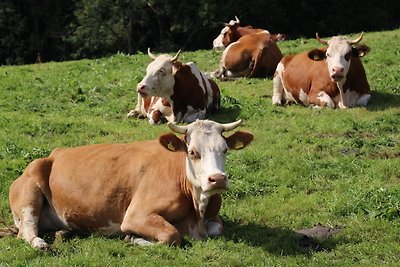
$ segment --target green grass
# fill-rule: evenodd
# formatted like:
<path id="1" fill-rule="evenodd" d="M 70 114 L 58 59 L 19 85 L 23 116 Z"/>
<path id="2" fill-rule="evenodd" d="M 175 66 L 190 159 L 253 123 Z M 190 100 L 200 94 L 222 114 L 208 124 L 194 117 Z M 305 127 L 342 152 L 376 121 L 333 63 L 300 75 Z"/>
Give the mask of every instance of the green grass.
<path id="1" fill-rule="evenodd" d="M 178 248 L 169 246 L 139 247 L 128 244 L 117 238 L 107 238 L 99 236 L 78 237 L 62 242 L 56 241 L 49 252 L 37 252 L 24 242 L 13 237 L 0 238 L 0 266 L 178 266 L 366 266 L 397 265 L 400 259 L 400 110 L 400 30 L 366 33 L 363 42 L 371 47 L 371 53 L 362 58 L 373 93 L 369 107 L 344 110 L 316 110 L 295 105 L 277 108 L 271 104 L 272 79 L 242 79 L 226 82 L 217 81 L 222 91 L 222 111 L 211 118 L 221 122 L 229 122 L 241 118 L 245 120 L 242 128 L 255 134 L 254 142 L 246 149 L 228 155 L 227 168 L 231 184 L 230 190 L 225 193 L 221 213 L 225 228 L 222 236 L 201 241 L 186 238 L 183 246 Z M 46 156 L 53 148 L 98 143 L 123 143 L 154 138 L 168 130 L 167 125 L 151 126 L 146 120 L 126 119 L 127 112 L 134 107 L 136 99 L 135 86 L 141 79 L 150 60 L 147 55 L 129 56 L 118 54 L 110 58 L 18 66 L 4 66 L 0 68 L 0 227 L 11 225 L 12 219 L 8 203 L 8 188 L 32 159 Z M 318 250 L 305 251 L 297 247 L 293 232 L 298 229 L 311 227 L 318 223 L 328 226 L 342 225 L 343 231 L 327 240 L 320 240 L 321 245 Z M 195 61 L 204 72 L 216 70 L 220 54 L 210 50 L 181 53 L 181 61 Z M 320 46 L 315 39 L 299 39 L 278 43 L 284 54 L 295 53 Z"/>

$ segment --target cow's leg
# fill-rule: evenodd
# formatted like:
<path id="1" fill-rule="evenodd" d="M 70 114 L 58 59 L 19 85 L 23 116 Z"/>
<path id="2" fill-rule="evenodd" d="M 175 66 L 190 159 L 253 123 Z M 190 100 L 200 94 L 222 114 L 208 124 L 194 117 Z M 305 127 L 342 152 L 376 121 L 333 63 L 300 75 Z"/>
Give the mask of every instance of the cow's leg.
<path id="1" fill-rule="evenodd" d="M 320 91 L 314 92 L 316 91 L 311 91 L 309 95 L 309 103 L 310 105 L 314 105 L 315 108 L 326 107 L 331 108 L 335 108 L 335 104 L 331 97 L 326 93 L 324 91 Z"/>
<path id="2" fill-rule="evenodd" d="M 276 72 L 273 80 L 274 92 L 273 91 L 272 103 L 275 105 L 281 105 L 282 103 L 284 91 L 282 80 L 279 73 L 277 72 Z M 277 67 L 282 66 L 280 62 Z"/>
<path id="3" fill-rule="evenodd" d="M 137 99 L 137 103 L 135 107 L 135 109 L 131 110 L 127 115 L 127 117 L 132 117 L 145 118 L 147 114 L 146 113 L 144 110 L 143 103 L 143 99 L 141 95 L 139 94 L 138 93 Z"/>
<path id="4" fill-rule="evenodd" d="M 357 100 L 356 105 L 359 106 L 367 106 L 368 103 L 371 97 L 371 95 L 369 94 L 364 94 L 360 96 Z"/>
<path id="5" fill-rule="evenodd" d="M 180 245 L 181 239 L 181 235 L 176 228 L 167 221 L 161 216 L 154 213 L 144 217 L 140 216 L 136 216 L 128 211 L 124 220 L 121 225 L 121 229 L 124 233 L 129 234 L 131 233 L 154 240 L 160 243 L 164 243 L 176 245 Z"/>
<path id="6" fill-rule="evenodd" d="M 206 219 L 205 223 L 207 234 L 210 236 L 216 236 L 221 234 L 223 229 L 223 224 L 218 215 L 222 202 L 222 198 L 220 194 L 216 194 L 211 196 L 209 201 L 205 215 L 205 219 Z"/>
<path id="7" fill-rule="evenodd" d="M 48 183 L 48 179 L 51 168 L 51 161 L 47 159 L 39 159 L 32 162 L 21 176 L 11 184 L 9 198 L 10 196 L 10 204 L 16 227 L 19 229 L 18 236 L 31 244 L 32 247 L 40 249 L 48 249 L 48 244 L 38 236 L 39 228 L 39 220 L 45 198 L 40 186 L 44 186 L 44 183 Z"/>

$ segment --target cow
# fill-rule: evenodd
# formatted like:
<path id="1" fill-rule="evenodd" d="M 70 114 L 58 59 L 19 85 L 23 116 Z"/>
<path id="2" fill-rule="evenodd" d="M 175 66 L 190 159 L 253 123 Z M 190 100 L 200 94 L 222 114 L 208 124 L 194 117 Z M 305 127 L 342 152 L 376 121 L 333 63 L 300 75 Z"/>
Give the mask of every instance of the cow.
<path id="1" fill-rule="evenodd" d="M 245 35 L 237 41 L 232 43 L 226 48 L 222 54 L 218 70 L 214 73 L 215 77 L 222 78 L 251 77 L 272 77 L 279 62 L 283 56 L 279 48 L 268 32 L 264 31 L 265 32 L 254 33 Z"/>
<path id="2" fill-rule="evenodd" d="M 235 20 L 232 20 L 228 23 L 224 23 L 225 27 L 221 31 L 219 35 L 213 40 L 213 50 L 223 50 L 230 44 L 238 40 L 245 35 L 254 33 L 265 32 L 269 33 L 269 31 L 263 29 L 255 28 L 251 26 L 240 26 L 240 21 L 235 15 Z M 288 39 L 288 35 L 279 33 L 277 34 L 271 34 L 272 39 L 276 42 L 282 41 Z"/>
<path id="3" fill-rule="evenodd" d="M 168 124 L 172 131 L 184 135 L 180 138 L 173 133 L 162 134 L 157 140 L 141 141 L 128 144 L 97 144 L 71 148 L 57 148 L 47 157 L 34 160 L 27 167 L 21 176 L 11 184 L 9 192 L 9 201 L 15 225 L 18 230 L 18 236 L 35 248 L 42 250 L 49 248 L 49 244 L 39 236 L 52 232 L 65 232 L 81 234 L 98 233 L 104 235 L 126 235 L 132 243 L 143 245 L 161 243 L 179 245 L 183 236 L 189 236 L 200 240 L 210 236 L 221 234 L 223 225 L 218 215 L 222 200 L 221 195 L 228 187 L 228 177 L 225 171 L 226 156 L 228 149 L 242 149 L 252 141 L 254 135 L 240 130 L 226 137 L 221 133 L 237 128 L 242 121 L 223 124 L 208 120 L 198 120 L 188 125 L 180 126 L 172 123 Z"/>
<path id="4" fill-rule="evenodd" d="M 306 106 L 336 108 L 344 108 L 358 106 L 366 106 L 371 96 L 370 88 L 367 80 L 365 71 L 360 59 L 370 51 L 369 47 L 363 45 L 355 46 L 363 39 L 363 32 L 357 39 L 352 40 L 344 36 L 334 36 L 328 41 L 321 39 L 316 32 L 316 37 L 319 43 L 329 46 L 327 48 L 310 50 L 296 55 L 285 56 L 278 64 L 273 82 L 274 88 L 272 103 L 276 105 L 281 105 L 283 101 L 288 102 L 295 102 Z"/>
<path id="5" fill-rule="evenodd" d="M 220 90 L 217 84 L 198 69 L 195 63 L 191 62 L 185 64 L 180 62 L 178 58 L 180 51 L 174 56 L 166 55 L 155 56 L 148 48 L 148 56 L 154 60 L 147 66 L 146 75 L 137 85 L 138 101 L 136 108 L 128 113 L 128 116 L 140 116 L 149 117 L 147 113 L 143 107 L 148 97 L 155 96 L 162 98 L 158 103 L 162 110 L 155 107 L 155 110 L 164 116 L 168 122 L 185 122 L 190 123 L 198 119 L 205 119 L 206 112 L 213 113 L 217 112 L 220 106 Z"/>

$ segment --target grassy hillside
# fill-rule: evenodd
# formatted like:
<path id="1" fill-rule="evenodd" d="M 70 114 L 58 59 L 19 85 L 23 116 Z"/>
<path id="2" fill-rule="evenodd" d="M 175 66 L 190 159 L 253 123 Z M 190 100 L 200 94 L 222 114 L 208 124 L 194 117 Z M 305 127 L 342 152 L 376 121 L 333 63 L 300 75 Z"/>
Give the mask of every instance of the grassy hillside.
<path id="1" fill-rule="evenodd" d="M 229 122 L 241 118 L 245 120 L 242 128 L 256 135 L 253 144 L 242 151 L 233 152 L 228 156 L 227 171 L 230 176 L 231 188 L 225 193 L 221 213 L 225 227 L 223 236 L 202 241 L 187 239 L 182 248 L 164 246 L 140 247 L 129 245 L 117 238 L 106 238 L 95 235 L 84 238 L 77 237 L 64 242 L 55 242 L 50 252 L 38 252 L 14 237 L 0 238 L 0 266 L 78 266 L 178 266 L 250 266 L 343 266 L 354 265 L 371 266 L 394 265 L 400 262 L 400 54 L 400 30 L 382 32 L 366 33 L 363 42 L 371 47 L 371 53 L 362 58 L 373 93 L 369 107 L 344 110 L 316 110 L 299 106 L 276 107 L 271 105 L 272 79 L 242 79 L 226 82 L 217 81 L 222 91 L 222 111 L 210 119 L 222 122 Z M 169 129 L 166 125 L 152 126 L 145 120 L 127 119 L 126 114 L 134 107 L 136 99 L 135 87 L 144 75 L 146 66 L 151 61 L 147 55 L 128 56 L 119 54 L 109 58 L 59 63 L 50 63 L 0 68 L 0 227 L 11 225 L 12 219 L 8 203 L 8 188 L 32 159 L 47 156 L 54 147 L 75 146 L 96 143 L 121 143 L 154 138 Z M 310 250 L 299 247 L 293 234 L 295 230 L 312 227 L 318 223 L 328 226 L 342 226 L 342 232 L 328 239 L 319 240 L 319 245 Z M 204 72 L 216 70 L 220 54 L 210 50 L 206 51 L 182 52 L 181 61 L 195 61 Z M 300 39 L 278 43 L 284 54 L 295 53 L 320 46 L 315 39 Z"/>

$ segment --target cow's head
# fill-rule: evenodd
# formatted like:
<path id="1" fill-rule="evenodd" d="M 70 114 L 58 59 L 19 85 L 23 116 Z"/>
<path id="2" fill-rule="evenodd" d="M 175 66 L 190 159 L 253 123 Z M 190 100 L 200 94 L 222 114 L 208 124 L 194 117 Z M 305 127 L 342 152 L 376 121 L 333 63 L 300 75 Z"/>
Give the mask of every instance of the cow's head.
<path id="1" fill-rule="evenodd" d="M 232 123 L 222 124 L 208 120 L 198 120 L 186 126 L 180 126 L 169 123 L 168 125 L 174 132 L 184 134 L 183 140 L 179 138 L 173 133 L 167 134 L 160 137 L 160 142 L 163 146 L 171 151 L 184 151 L 187 153 L 186 162 L 186 170 L 187 176 L 192 185 L 203 194 L 209 196 L 216 193 L 224 191 L 228 188 L 228 178 L 225 172 L 225 166 L 226 156 L 228 149 L 240 149 L 245 147 L 253 140 L 253 135 L 249 133 L 238 131 L 227 137 L 222 135 L 223 132 L 232 130 L 239 126 L 242 122 L 241 120 Z"/>
<path id="2" fill-rule="evenodd" d="M 153 60 L 148 66 L 146 70 L 146 74 L 142 81 L 137 85 L 137 92 L 143 97 L 149 96 L 153 96 L 168 97 L 172 95 L 173 91 L 173 87 L 175 83 L 173 67 L 177 62 L 180 51 L 180 49 L 175 56 L 166 55 L 162 55 L 156 56 L 151 53 L 150 48 L 148 48 L 148 54 Z"/>
<path id="3" fill-rule="evenodd" d="M 217 50 L 221 50 L 225 49 L 228 45 L 236 40 L 234 36 L 240 23 L 239 19 L 235 16 L 235 20 L 231 20 L 229 23 L 224 23 L 225 27 L 221 30 L 220 34 L 214 39 L 213 44 L 213 49 Z"/>
<path id="4" fill-rule="evenodd" d="M 328 45 L 326 51 L 317 49 L 310 51 L 308 55 L 311 59 L 315 60 L 319 60 L 326 59 L 328 70 L 332 81 L 340 83 L 344 83 L 346 79 L 345 79 L 350 67 L 351 59 L 353 57 L 361 57 L 369 52 L 369 47 L 362 45 L 363 46 L 352 47 L 361 41 L 363 37 L 363 32 L 356 40 L 351 40 L 346 37 L 342 36 L 337 36 L 333 37 L 328 41 L 322 40 L 316 32 L 316 37 L 318 41 L 322 44 Z"/>

